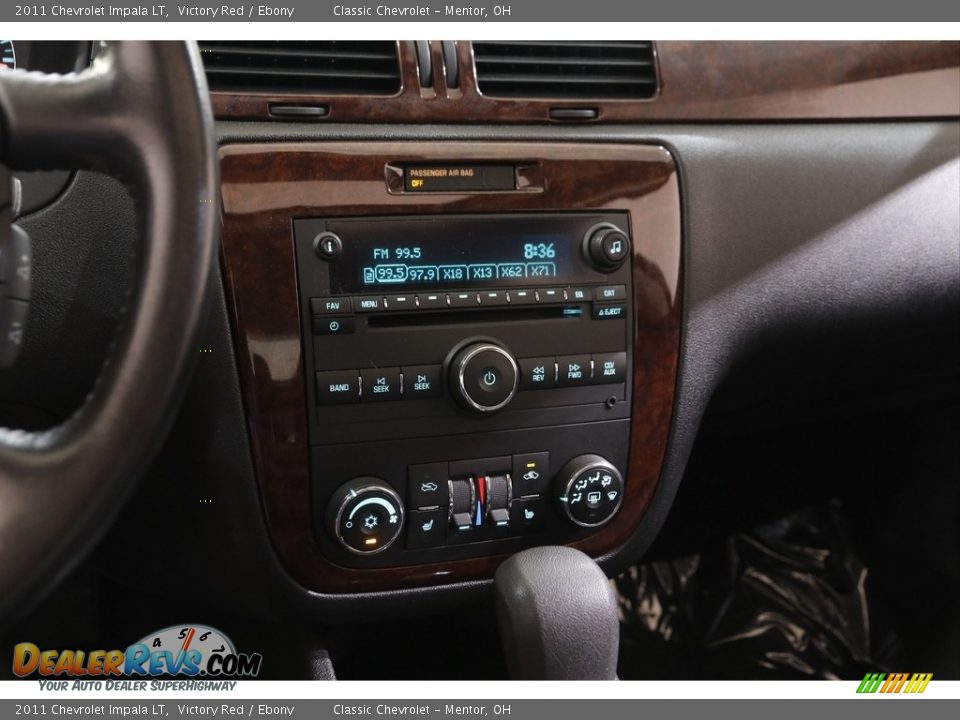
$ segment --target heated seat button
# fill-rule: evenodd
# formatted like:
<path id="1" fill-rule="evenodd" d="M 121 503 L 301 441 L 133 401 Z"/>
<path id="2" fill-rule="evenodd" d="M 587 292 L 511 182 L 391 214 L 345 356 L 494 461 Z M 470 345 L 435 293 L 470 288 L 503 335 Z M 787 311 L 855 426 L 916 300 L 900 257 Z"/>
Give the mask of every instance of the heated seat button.
<path id="1" fill-rule="evenodd" d="M 566 356 L 557 358 L 558 368 L 558 385 L 565 387 L 584 385 L 590 383 L 592 375 L 591 360 L 590 355 L 576 355 L 574 356 Z"/>
<path id="2" fill-rule="evenodd" d="M 401 398 L 400 385 L 400 368 L 375 368 L 373 369 L 361 369 L 360 373 L 361 381 L 361 396 L 363 402 L 373 402 L 395 400 Z"/>
<path id="3" fill-rule="evenodd" d="M 598 354 L 593 355 L 594 370 L 593 383 L 598 384 L 621 383 L 625 381 L 626 377 L 626 368 L 627 364 L 625 351 L 616 353 Z"/>
<path id="4" fill-rule="evenodd" d="M 444 546 L 446 537 L 448 508 L 420 511 L 413 511 L 409 514 L 407 536 L 407 549 L 415 549 Z"/>
<path id="5" fill-rule="evenodd" d="M 539 452 L 514 455 L 512 475 L 514 497 L 520 497 L 545 493 L 548 489 L 550 484 L 549 465 L 549 452 Z"/>
<path id="6" fill-rule="evenodd" d="M 520 377 L 519 386 L 520 390 L 532 390 L 556 387 L 556 359 L 552 357 L 519 359 Z"/>
<path id="7" fill-rule="evenodd" d="M 359 401 L 359 376 L 357 370 L 346 370 L 342 371 L 325 371 L 316 373 L 317 405 L 331 405 L 355 403 Z"/>
<path id="8" fill-rule="evenodd" d="M 442 396 L 441 373 L 441 365 L 424 365 L 422 366 L 410 366 L 401 368 L 403 376 L 403 399 L 409 399 L 434 398 Z"/>
<path id="9" fill-rule="evenodd" d="M 510 529 L 512 533 L 522 534 L 535 533 L 542 528 L 546 511 L 545 501 L 543 497 L 533 497 L 514 500 L 511 507 Z"/>
<path id="10" fill-rule="evenodd" d="M 408 469 L 408 484 L 407 503 L 410 508 L 419 509 L 440 507 L 447 511 L 449 502 L 448 487 L 449 474 L 448 469 L 448 463 L 444 462 L 411 465 Z"/>

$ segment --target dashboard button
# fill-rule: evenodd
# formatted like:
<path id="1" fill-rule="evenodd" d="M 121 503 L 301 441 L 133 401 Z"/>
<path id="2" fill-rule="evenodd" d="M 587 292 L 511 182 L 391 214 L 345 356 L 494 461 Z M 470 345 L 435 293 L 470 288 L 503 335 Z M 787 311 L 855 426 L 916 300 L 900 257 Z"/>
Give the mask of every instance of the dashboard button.
<path id="1" fill-rule="evenodd" d="M 450 307 L 455 307 L 459 308 L 464 307 L 474 307 L 478 305 L 478 298 L 476 292 L 457 292 L 455 293 L 449 293 L 448 298 Z"/>
<path id="2" fill-rule="evenodd" d="M 419 294 L 417 297 L 418 305 L 420 309 L 440 309 L 448 307 L 446 294 L 440 293 L 429 293 L 427 294 Z"/>
<path id="3" fill-rule="evenodd" d="M 514 532 L 526 534 L 536 532 L 542 528 L 546 512 L 544 498 L 540 497 L 514 499 L 511 508 L 510 528 Z"/>
<path id="4" fill-rule="evenodd" d="M 501 347 L 488 343 L 481 342 L 468 345 L 459 351 L 450 363 L 449 380 L 454 398 L 467 409 L 479 412 L 489 412 L 498 410 L 508 404 L 516 392 L 518 383 L 518 367 L 512 356 Z"/>
<path id="5" fill-rule="evenodd" d="M 448 508 L 448 497 L 449 465 L 445 462 L 411 465 L 408 469 L 408 484 L 407 503 L 409 508 L 418 509 L 440 507 L 446 512 Z"/>
<path id="6" fill-rule="evenodd" d="M 507 304 L 506 291 L 500 290 L 494 290 L 492 291 L 480 291 L 479 296 L 480 304 L 486 306 L 501 306 Z"/>
<path id="7" fill-rule="evenodd" d="M 392 311 L 412 310 L 416 308 L 416 299 L 414 295 L 410 294 L 392 295 L 384 298 L 384 303 L 385 309 Z"/>
<path id="8" fill-rule="evenodd" d="M 549 462 L 549 452 L 539 452 L 516 455 L 513 458 L 513 467 L 512 478 L 515 497 L 538 495 L 547 491 L 550 485 Z"/>
<path id="9" fill-rule="evenodd" d="M 376 312 L 384 310 L 384 305 L 383 298 L 379 296 L 363 296 L 355 299 L 355 306 L 358 312 Z"/>
<path id="10" fill-rule="evenodd" d="M 509 291 L 509 300 L 510 304 L 515 305 L 534 304 L 537 300 L 535 291 L 531 289 L 519 289 Z"/>
<path id="11" fill-rule="evenodd" d="M 584 301 L 588 301 L 592 299 L 592 293 L 590 288 L 584 288 L 569 288 L 565 290 L 565 293 L 567 301 L 579 302 Z"/>
<path id="12" fill-rule="evenodd" d="M 603 302 L 618 301 L 622 301 L 626 299 L 626 285 L 611 285 L 609 286 L 603 286 L 595 288 L 595 300 Z"/>
<path id="13" fill-rule="evenodd" d="M 592 311 L 592 315 L 593 319 L 622 319 L 626 317 L 626 305 L 622 303 L 614 304 L 594 304 Z"/>
<path id="14" fill-rule="evenodd" d="M 335 317 L 312 317 L 312 329 L 314 335 L 341 335 L 354 333 L 355 327 L 355 321 L 353 317 L 333 316 Z"/>
<path id="15" fill-rule="evenodd" d="M 556 378 L 557 366 L 555 357 L 541 357 L 537 358 L 518 359 L 518 363 L 520 370 L 520 379 L 519 386 L 521 390 L 530 390 L 551 388 L 557 386 Z"/>
<path id="16" fill-rule="evenodd" d="M 347 297 L 331 297 L 329 298 L 310 298 L 311 310 L 313 315 L 336 315 L 351 314 L 353 311 L 351 298 Z"/>
<path id="17" fill-rule="evenodd" d="M 401 369 L 403 376 L 403 399 L 409 399 L 434 398 L 442 396 L 441 365 L 406 366 Z"/>
<path id="18" fill-rule="evenodd" d="M 381 368 L 377 369 L 360 369 L 361 385 L 361 396 L 362 402 L 373 402 L 395 400 L 401 398 L 400 385 L 400 368 Z"/>
<path id="19" fill-rule="evenodd" d="M 627 364 L 625 351 L 616 353 L 598 354 L 593 355 L 594 370 L 593 383 L 597 384 L 620 383 L 624 382 L 626 378 L 626 366 Z"/>
<path id="20" fill-rule="evenodd" d="M 589 384 L 592 378 L 591 357 L 588 355 L 557 357 L 558 369 L 558 385 L 568 387 Z"/>
<path id="21" fill-rule="evenodd" d="M 440 509 L 411 511 L 408 518 L 407 549 L 438 547 L 445 544 L 446 533 L 448 522 L 448 509 L 444 507 Z"/>
<path id="22" fill-rule="evenodd" d="M 336 258 L 341 254 L 343 247 L 343 243 L 339 236 L 331 232 L 321 232 L 313 239 L 313 246 L 316 253 L 320 258 L 327 260 L 332 260 Z"/>
<path id="23" fill-rule="evenodd" d="M 562 302 L 564 301 L 563 292 L 561 289 L 555 288 L 544 288 L 536 291 L 539 303 L 549 303 Z"/>
<path id="24" fill-rule="evenodd" d="M 356 370 L 340 370 L 336 371 L 325 371 L 316 373 L 317 405 L 331 405 L 357 403 L 359 399 L 359 376 Z"/>

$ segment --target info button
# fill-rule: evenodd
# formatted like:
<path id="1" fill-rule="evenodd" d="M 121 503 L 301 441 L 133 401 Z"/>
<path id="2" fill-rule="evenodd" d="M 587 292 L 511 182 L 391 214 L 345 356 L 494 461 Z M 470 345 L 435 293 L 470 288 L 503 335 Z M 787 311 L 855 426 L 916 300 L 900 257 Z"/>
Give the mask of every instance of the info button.
<path id="1" fill-rule="evenodd" d="M 403 399 L 409 399 L 434 398 L 442 396 L 441 373 L 441 365 L 424 365 L 422 366 L 408 366 L 402 368 L 403 380 Z"/>

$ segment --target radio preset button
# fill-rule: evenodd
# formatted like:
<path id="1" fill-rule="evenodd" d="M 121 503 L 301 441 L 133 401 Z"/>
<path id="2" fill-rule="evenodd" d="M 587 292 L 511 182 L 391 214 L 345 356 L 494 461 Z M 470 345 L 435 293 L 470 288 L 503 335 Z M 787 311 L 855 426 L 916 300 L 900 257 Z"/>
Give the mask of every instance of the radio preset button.
<path id="1" fill-rule="evenodd" d="M 339 315 L 350 314 L 353 312 L 351 298 L 347 297 L 332 297 L 328 298 L 310 298 L 312 315 Z"/>
<path id="2" fill-rule="evenodd" d="M 626 300 L 626 285 L 611 285 L 609 286 L 603 286 L 595 288 L 595 300 L 603 302 L 618 301 L 622 301 Z"/>
<path id="3" fill-rule="evenodd" d="M 426 294 L 421 294 L 417 295 L 417 301 L 420 309 L 438 309 L 447 307 L 447 298 L 445 294 L 441 293 L 430 293 Z"/>
<path id="4" fill-rule="evenodd" d="M 395 400 L 401 398 L 400 381 L 400 368 L 384 368 L 380 369 L 360 369 L 361 385 L 361 402 L 373 402 Z"/>
<path id="5" fill-rule="evenodd" d="M 536 291 L 539 303 L 549 303 L 562 302 L 564 301 L 563 292 L 561 289 L 555 288 L 544 288 Z"/>
<path id="6" fill-rule="evenodd" d="M 403 375 L 403 399 L 437 398 L 442 396 L 441 365 L 424 365 L 422 366 L 412 366 L 400 368 Z"/>
<path id="7" fill-rule="evenodd" d="M 452 307 L 474 307 L 479 305 L 477 292 L 457 292 L 448 294 L 449 304 Z"/>
<path id="8" fill-rule="evenodd" d="M 355 329 L 354 317 L 333 316 L 335 317 L 312 317 L 312 330 L 314 335 L 340 335 L 353 333 Z"/>
<path id="9" fill-rule="evenodd" d="M 338 370 L 336 371 L 325 371 L 316 373 L 317 405 L 325 405 L 349 404 L 359 402 L 359 373 L 355 370 Z"/>
<path id="10" fill-rule="evenodd" d="M 536 293 L 533 289 L 518 289 L 509 291 L 508 294 L 510 304 L 515 305 L 532 304 L 537 302 Z"/>
<path id="11" fill-rule="evenodd" d="M 491 291 L 481 291 L 479 294 L 479 300 L 481 305 L 490 306 L 501 306 L 507 303 L 506 291 L 500 290 L 495 290 Z"/>
<path id="12" fill-rule="evenodd" d="M 555 387 L 557 383 L 557 366 L 555 357 L 541 357 L 535 358 L 518 359 L 518 363 L 520 370 L 520 379 L 519 386 L 521 390 L 530 390 L 550 388 Z"/>
<path id="13" fill-rule="evenodd" d="M 383 298 L 379 296 L 363 296 L 355 299 L 355 306 L 358 312 L 376 312 L 384 310 L 384 305 Z"/>
<path id="14" fill-rule="evenodd" d="M 593 355 L 594 374 L 593 383 L 598 384 L 620 383 L 625 382 L 627 362 L 625 352 L 616 352 L 618 353 L 596 354 Z"/>
<path id="15" fill-rule="evenodd" d="M 394 311 L 403 310 L 411 310 L 416 308 L 416 302 L 415 295 L 392 295 L 384 298 L 384 306 L 386 310 Z"/>
<path id="16" fill-rule="evenodd" d="M 592 378 L 592 364 L 590 355 L 577 355 L 557 358 L 558 368 L 558 385 L 564 387 L 577 386 L 589 384 Z"/>

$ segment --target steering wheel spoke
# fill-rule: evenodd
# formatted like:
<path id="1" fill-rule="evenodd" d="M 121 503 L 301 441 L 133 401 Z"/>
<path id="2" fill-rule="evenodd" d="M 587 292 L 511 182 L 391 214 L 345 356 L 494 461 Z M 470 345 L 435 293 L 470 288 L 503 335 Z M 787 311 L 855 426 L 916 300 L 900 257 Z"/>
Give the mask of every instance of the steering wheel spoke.
<path id="1" fill-rule="evenodd" d="M 181 398 L 206 303 L 210 273 L 215 261 L 219 226 L 216 199 L 219 180 L 212 112 L 199 52 L 194 42 L 120 42 L 104 44 L 89 70 L 61 76 L 16 71 L 0 73 L 0 162 L 17 170 L 88 169 L 113 174 L 126 184 L 136 202 L 141 240 L 134 292 L 112 353 L 84 405 L 59 426 L 38 433 L 0 427 L 0 621 L 22 599 L 49 586 L 97 540 L 161 442 Z"/>

